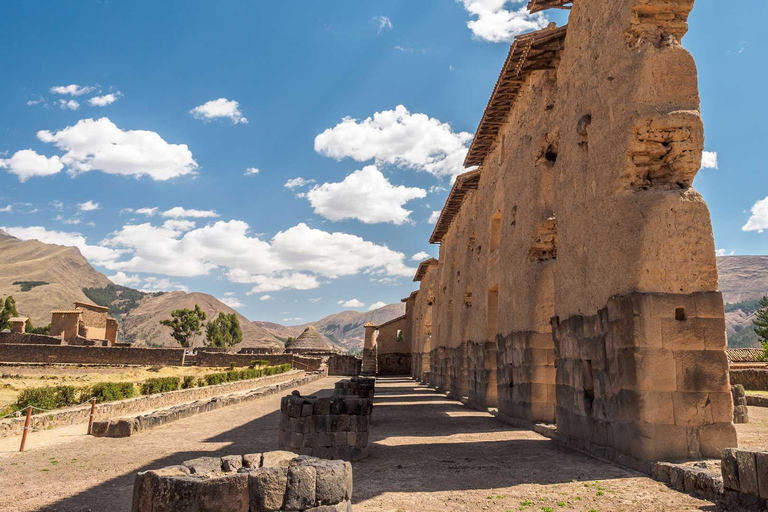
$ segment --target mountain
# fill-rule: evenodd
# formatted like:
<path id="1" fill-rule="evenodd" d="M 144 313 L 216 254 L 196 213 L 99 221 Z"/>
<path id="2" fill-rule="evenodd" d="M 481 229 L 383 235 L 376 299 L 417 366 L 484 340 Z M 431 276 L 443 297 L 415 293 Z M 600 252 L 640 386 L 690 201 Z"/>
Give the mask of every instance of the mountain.
<path id="1" fill-rule="evenodd" d="M 75 301 L 91 302 L 111 308 L 109 313 L 120 321 L 119 339 L 134 342 L 138 345 L 169 346 L 179 346 L 169 334 L 170 330 L 158 324 L 161 319 L 170 318 L 171 310 L 183 308 L 192 308 L 198 303 L 210 319 L 222 312 L 228 314 L 237 313 L 243 332 L 244 341 L 236 347 L 259 347 L 282 348 L 283 344 L 268 331 L 253 324 L 247 319 L 212 296 L 207 294 L 178 292 L 164 293 L 145 293 L 126 287 L 116 285 L 89 264 L 77 248 L 43 243 L 36 240 L 21 241 L 0 229 L 0 297 L 13 296 L 20 314 L 29 316 L 35 326 L 45 326 L 51 321 L 51 310 L 72 307 Z"/>
<path id="2" fill-rule="evenodd" d="M 750 347 L 761 347 L 753 328 L 754 314 L 758 307 L 757 301 L 763 296 L 768 294 L 768 256 L 724 256 L 718 258 L 718 268 L 720 276 L 720 287 L 725 305 L 726 323 L 729 347 L 733 348 Z"/>
<path id="3" fill-rule="evenodd" d="M 294 337 L 298 336 L 307 326 L 312 325 L 322 334 L 328 338 L 334 343 L 348 349 L 361 349 L 364 341 L 364 324 L 370 321 L 378 325 L 403 315 L 405 311 L 405 303 L 396 303 L 387 305 L 375 310 L 367 312 L 360 312 L 350 310 L 327 316 L 317 321 L 295 326 L 285 326 L 268 322 L 253 322 L 257 325 L 284 339 L 289 336 Z"/>
<path id="4" fill-rule="evenodd" d="M 0 298 L 13 295 L 20 313 L 29 317 L 35 326 L 43 326 L 50 323 L 52 308 L 72 307 L 75 301 L 90 301 L 83 291 L 83 288 L 102 288 L 111 284 L 110 280 L 91 266 L 77 248 L 43 243 L 36 240 L 22 241 L 0 229 Z"/>

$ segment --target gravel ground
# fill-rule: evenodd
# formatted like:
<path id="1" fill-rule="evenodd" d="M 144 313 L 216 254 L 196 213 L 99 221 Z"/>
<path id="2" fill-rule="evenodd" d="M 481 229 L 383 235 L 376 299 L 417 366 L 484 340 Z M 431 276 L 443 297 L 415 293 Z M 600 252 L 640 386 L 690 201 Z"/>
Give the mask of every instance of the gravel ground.
<path id="1" fill-rule="evenodd" d="M 379 380 L 372 424 L 370 457 L 354 464 L 355 487 L 354 502 L 355 511 L 549 511 L 568 510 L 591 511 L 656 511 L 719 510 L 713 503 L 676 492 L 642 475 L 572 452 L 533 432 L 515 429 L 496 420 L 490 414 L 470 409 L 412 381 L 396 378 Z M 29 452 L 0 454 L 0 511 L 129 511 L 135 471 L 162 467 L 200 456 L 248 453 L 276 449 L 280 396 L 270 396 L 262 400 L 228 408 L 179 421 L 138 436 L 121 439 L 82 437 L 36 447 L 34 435 L 29 439 Z M 302 393 L 330 392 L 336 379 L 329 378 L 303 386 Z M 36 434 L 55 436 L 54 432 Z"/>

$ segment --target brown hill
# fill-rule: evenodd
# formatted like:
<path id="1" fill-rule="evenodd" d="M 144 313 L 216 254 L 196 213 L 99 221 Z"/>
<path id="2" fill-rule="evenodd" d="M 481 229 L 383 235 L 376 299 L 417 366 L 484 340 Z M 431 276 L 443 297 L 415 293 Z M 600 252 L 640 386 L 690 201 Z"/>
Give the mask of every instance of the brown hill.
<path id="1" fill-rule="evenodd" d="M 757 306 L 756 301 L 768 293 L 768 256 L 724 256 L 718 258 L 718 267 L 720 278 L 720 287 L 725 305 L 726 319 L 729 347 L 735 348 L 746 347 L 759 347 L 760 345 L 754 332 L 752 323 Z"/>
<path id="2" fill-rule="evenodd" d="M 123 319 L 121 330 L 123 336 L 133 338 L 137 343 L 155 346 L 178 346 L 177 342 L 171 337 L 169 328 L 160 325 L 159 321 L 170 317 L 171 310 L 186 308 L 192 309 L 196 304 L 200 306 L 210 320 L 222 312 L 226 314 L 236 313 L 241 325 L 244 341 L 236 347 L 269 347 L 282 350 L 283 344 L 267 330 L 251 322 L 243 316 L 210 295 L 197 292 L 188 293 L 177 291 L 154 296 L 148 295 L 142 299 L 137 307 L 129 312 Z M 195 339 L 194 346 L 202 346 L 202 336 Z"/>
<path id="3" fill-rule="evenodd" d="M 108 278 L 93 268 L 82 255 L 78 248 L 43 243 L 36 240 L 22 241 L 0 230 L 0 297 L 13 295 L 20 313 L 31 318 L 33 325 L 40 326 L 50 323 L 50 313 L 52 309 L 72 306 L 75 301 L 89 301 L 82 288 L 91 287 L 101 288 L 111 284 Z M 14 282 L 27 282 L 27 286 L 34 284 L 28 291 L 22 291 L 22 286 Z"/>
<path id="4" fill-rule="evenodd" d="M 299 336 L 308 325 L 313 325 L 319 332 L 328 338 L 334 343 L 348 349 L 361 349 L 364 341 L 364 324 L 370 321 L 377 324 L 383 323 L 405 314 L 405 306 L 402 302 L 387 305 L 375 310 L 367 312 L 360 312 L 350 310 L 327 316 L 320 320 L 296 326 L 285 326 L 268 322 L 254 322 L 255 324 L 268 330 L 277 336 L 282 338 Z"/>

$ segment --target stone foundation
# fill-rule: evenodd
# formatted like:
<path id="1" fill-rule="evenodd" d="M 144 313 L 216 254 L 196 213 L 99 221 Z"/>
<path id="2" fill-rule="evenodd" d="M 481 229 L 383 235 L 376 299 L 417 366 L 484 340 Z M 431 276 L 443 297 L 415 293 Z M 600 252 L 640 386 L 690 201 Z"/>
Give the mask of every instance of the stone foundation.
<path id="1" fill-rule="evenodd" d="M 467 352 L 466 343 L 463 343 L 458 347 L 447 349 L 449 369 L 448 370 L 450 377 L 450 385 L 449 389 L 451 396 L 455 399 L 460 400 L 465 397 L 468 397 L 468 375 Z"/>
<path id="2" fill-rule="evenodd" d="M 351 379 L 347 379 L 340 381 L 335 384 L 335 394 L 341 396 L 348 396 L 373 400 L 375 392 L 375 378 L 361 377 L 354 377 Z"/>
<path id="3" fill-rule="evenodd" d="M 138 473 L 135 479 L 132 512 L 180 512 L 195 511 L 218 512 L 260 512 L 284 510 L 295 511 L 351 512 L 352 484 L 352 468 L 349 462 L 320 460 L 315 458 L 297 457 L 293 453 L 277 451 L 263 453 L 217 457 L 204 457 L 187 461 L 179 465 Z"/>
<path id="4" fill-rule="evenodd" d="M 498 407 L 497 390 L 497 348 L 495 342 L 474 343 L 470 341 L 467 345 L 468 387 L 468 398 L 470 405 L 481 409 L 494 407 Z"/>
<path id="5" fill-rule="evenodd" d="M 605 447 L 612 452 L 642 461 L 665 460 L 669 461 L 708 457 L 720 457 L 723 449 L 737 445 L 726 357 L 722 297 L 717 291 L 684 295 L 653 293 L 635 293 L 611 299 L 606 307 L 593 316 L 575 316 L 564 320 L 552 319 L 557 361 L 557 430 L 571 439 Z"/>
<path id="6" fill-rule="evenodd" d="M 304 397 L 296 391 L 282 399 L 279 444 L 280 448 L 295 452 L 301 455 L 308 455 L 325 459 L 339 459 L 357 462 L 368 455 L 368 434 L 372 404 L 370 399 L 335 395 L 329 398 Z"/>
<path id="7" fill-rule="evenodd" d="M 752 510 L 761 510 L 767 505 L 768 493 L 768 452 L 756 450 L 729 448 L 724 450 L 721 466 L 723 482 L 727 494 L 729 492 L 754 498 Z"/>
<path id="8" fill-rule="evenodd" d="M 362 369 L 361 373 L 368 375 L 375 375 L 377 372 L 377 354 L 376 347 L 372 349 L 364 349 L 362 357 Z"/>
<path id="9" fill-rule="evenodd" d="M 411 372 L 412 357 L 410 353 L 396 353 L 377 354 L 377 375 L 409 375 Z"/>

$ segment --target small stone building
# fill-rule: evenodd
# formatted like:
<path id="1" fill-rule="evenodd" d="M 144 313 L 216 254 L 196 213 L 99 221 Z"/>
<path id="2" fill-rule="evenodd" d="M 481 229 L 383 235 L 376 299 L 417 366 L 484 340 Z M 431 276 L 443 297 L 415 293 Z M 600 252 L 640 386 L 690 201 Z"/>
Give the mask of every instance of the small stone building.
<path id="1" fill-rule="evenodd" d="M 75 308 L 52 310 L 50 336 L 61 336 L 64 342 L 71 345 L 88 345 L 99 344 L 113 346 L 117 343 L 118 324 L 116 320 L 107 316 L 109 308 L 83 302 L 75 302 Z"/>
<path id="2" fill-rule="evenodd" d="M 13 317 L 8 320 L 10 327 L 10 332 L 15 333 L 21 333 L 25 332 L 26 327 L 29 323 L 29 317 L 18 316 L 20 317 Z"/>
<path id="3" fill-rule="evenodd" d="M 314 326 L 308 326 L 300 336 L 286 349 L 285 353 L 304 354 L 312 354 L 333 353 L 338 351 L 334 345 L 319 333 Z"/>

